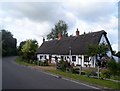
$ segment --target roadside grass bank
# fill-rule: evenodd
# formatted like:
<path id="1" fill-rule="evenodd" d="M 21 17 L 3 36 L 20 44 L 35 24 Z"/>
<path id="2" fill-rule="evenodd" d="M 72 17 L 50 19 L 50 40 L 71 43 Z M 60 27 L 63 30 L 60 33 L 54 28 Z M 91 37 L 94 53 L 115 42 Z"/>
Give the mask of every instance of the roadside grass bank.
<path id="1" fill-rule="evenodd" d="M 120 82 L 114 82 L 109 80 L 105 80 L 94 78 L 92 78 L 85 76 L 77 74 L 75 74 L 68 72 L 64 72 L 59 70 L 55 70 L 51 69 L 51 70 L 48 68 L 50 70 L 45 70 L 47 69 L 44 70 L 44 67 L 46 67 L 47 66 L 42 66 L 41 65 L 42 69 L 42 70 L 46 71 L 47 72 L 49 72 L 53 74 L 58 75 L 62 77 L 68 78 L 74 80 L 80 81 L 84 83 L 89 84 L 100 87 L 104 89 L 117 89 L 118 90 L 119 89 L 120 91 Z M 19 57 L 17 58 L 16 58 L 15 62 L 21 65 L 28 66 L 29 66 L 32 67 L 30 66 L 37 67 L 38 65 L 32 64 L 25 62 Z M 39 68 L 37 69 L 40 69 L 40 66 L 39 66 Z M 49 67 L 48 65 L 47 68 L 48 67 Z"/>
<path id="2" fill-rule="evenodd" d="M 35 66 L 35 64 L 31 64 L 23 61 L 22 58 L 18 57 L 15 59 L 15 62 L 21 65 L 28 66 Z"/>
<path id="3" fill-rule="evenodd" d="M 57 75 L 58 75 L 62 76 L 66 78 L 69 78 L 75 80 L 82 81 L 84 83 L 85 81 L 85 83 L 97 86 L 100 86 L 101 88 L 101 86 L 105 89 L 120 89 L 120 82 L 114 82 L 112 81 L 99 79 L 95 78 L 91 78 L 86 76 L 82 76 L 78 74 L 75 74 L 67 72 L 63 72 L 59 70 L 48 70 L 46 71 Z"/>

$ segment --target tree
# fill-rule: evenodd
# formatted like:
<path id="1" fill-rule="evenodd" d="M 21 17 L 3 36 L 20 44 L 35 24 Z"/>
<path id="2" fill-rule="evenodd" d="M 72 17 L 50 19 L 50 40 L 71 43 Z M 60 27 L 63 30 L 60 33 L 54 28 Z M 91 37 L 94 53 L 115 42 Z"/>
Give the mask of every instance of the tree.
<path id="1" fill-rule="evenodd" d="M 3 29 L 2 31 L 1 29 L 2 37 L 2 56 L 10 56 L 18 54 L 17 53 L 17 49 L 16 45 L 17 43 L 17 39 L 12 37 L 14 36 L 11 34 L 12 33 Z"/>
<path id="2" fill-rule="evenodd" d="M 108 63 L 108 68 L 111 74 L 111 75 L 116 76 L 120 76 L 120 61 L 118 62 L 114 61 L 116 60 L 111 59 Z"/>
<path id="3" fill-rule="evenodd" d="M 28 40 L 27 40 L 25 44 L 23 45 L 21 50 L 23 54 L 23 59 L 24 57 L 27 61 L 28 59 L 28 63 L 30 60 L 33 60 L 35 55 L 36 50 L 38 47 L 38 42 L 35 40 L 30 40 L 32 39 Z"/>
<path id="4" fill-rule="evenodd" d="M 120 59 L 120 52 L 119 50 L 116 54 L 116 57 L 117 55 Z"/>
<path id="5" fill-rule="evenodd" d="M 109 48 L 108 49 L 108 45 L 106 45 L 103 43 L 99 45 L 89 45 L 87 51 L 88 56 L 94 57 L 95 56 L 97 62 L 98 70 L 98 79 L 99 77 L 99 67 L 101 64 L 101 62 L 100 61 L 102 57 L 106 55 L 106 51 L 107 52 Z M 100 59 L 98 59 L 99 56 Z"/>
<path id="6" fill-rule="evenodd" d="M 87 55 L 92 57 L 95 56 L 96 58 L 97 61 L 99 56 L 100 58 L 100 59 L 104 56 L 105 56 L 107 52 L 109 49 L 108 45 L 107 45 L 103 43 L 99 45 L 92 44 L 88 46 L 87 51 Z"/>
<path id="7" fill-rule="evenodd" d="M 47 35 L 47 39 L 52 39 L 53 40 L 57 38 L 58 38 L 58 33 L 59 33 L 63 34 L 61 35 L 67 37 L 68 35 L 67 31 L 68 27 L 66 23 L 62 20 L 59 20 L 59 22 L 55 24 L 55 27 L 51 29 L 53 30 Z"/>
<path id="8" fill-rule="evenodd" d="M 22 47 L 26 42 L 27 41 L 22 41 L 19 46 L 18 49 L 18 54 L 20 57 L 23 53 L 22 52 Z"/>

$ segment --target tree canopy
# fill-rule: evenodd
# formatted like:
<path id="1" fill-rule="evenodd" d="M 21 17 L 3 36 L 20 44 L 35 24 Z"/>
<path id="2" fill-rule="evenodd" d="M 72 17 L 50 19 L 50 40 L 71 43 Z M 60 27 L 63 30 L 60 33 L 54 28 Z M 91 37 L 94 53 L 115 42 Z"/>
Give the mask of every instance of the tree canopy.
<path id="1" fill-rule="evenodd" d="M 18 55 L 21 56 L 22 54 L 22 47 L 26 42 L 27 41 L 22 41 L 19 46 L 18 49 Z"/>
<path id="2" fill-rule="evenodd" d="M 2 34 L 2 56 L 7 56 L 16 55 L 17 53 L 17 45 L 16 47 L 17 43 L 17 39 L 12 37 L 14 36 L 10 33 L 12 32 L 7 31 L 3 29 L 3 30 L 0 31 Z"/>
<path id="3" fill-rule="evenodd" d="M 106 51 L 107 52 L 109 48 L 108 49 L 108 45 L 106 45 L 103 43 L 99 45 L 89 45 L 87 50 L 87 54 L 90 56 L 96 56 L 97 55 L 102 56 L 106 55 Z"/>
<path id="4" fill-rule="evenodd" d="M 36 50 L 38 47 L 38 42 L 36 40 L 32 40 L 30 39 L 26 41 L 24 45 L 23 45 L 21 50 L 22 52 L 23 57 L 28 60 L 33 59 L 33 58 L 35 55 Z"/>
<path id="5" fill-rule="evenodd" d="M 117 55 L 120 59 L 120 52 L 119 50 L 116 54 L 116 57 Z"/>
<path id="6" fill-rule="evenodd" d="M 58 38 L 58 33 L 61 33 L 63 37 L 64 36 L 68 36 L 67 29 L 68 29 L 68 25 L 64 22 L 66 21 L 60 20 L 59 21 L 59 22 L 55 24 L 54 28 L 52 28 L 51 32 L 47 35 L 47 39 L 52 39 L 53 40 L 57 38 Z"/>
<path id="7" fill-rule="evenodd" d="M 87 51 L 87 55 L 92 57 L 95 56 L 97 61 L 97 65 L 101 66 L 99 65 L 101 65 L 100 61 L 102 57 L 106 55 L 106 54 L 109 49 L 108 45 L 107 45 L 103 43 L 99 45 L 92 44 L 94 45 L 89 45 Z M 98 57 L 100 57 L 99 61 L 98 58 Z"/>

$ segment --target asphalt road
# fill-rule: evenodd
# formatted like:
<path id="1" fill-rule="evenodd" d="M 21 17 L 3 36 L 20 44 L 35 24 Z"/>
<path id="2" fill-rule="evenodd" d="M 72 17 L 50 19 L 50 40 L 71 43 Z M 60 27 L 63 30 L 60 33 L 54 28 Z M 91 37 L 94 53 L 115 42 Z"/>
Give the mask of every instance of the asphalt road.
<path id="1" fill-rule="evenodd" d="M 3 58 L 2 63 L 2 89 L 96 89 L 96 88 L 84 85 L 83 84 L 68 80 L 67 80 L 63 78 L 58 78 L 54 76 L 47 74 L 41 71 L 36 70 L 16 64 L 14 61 L 16 57 L 6 57 L 8 58 Z"/>

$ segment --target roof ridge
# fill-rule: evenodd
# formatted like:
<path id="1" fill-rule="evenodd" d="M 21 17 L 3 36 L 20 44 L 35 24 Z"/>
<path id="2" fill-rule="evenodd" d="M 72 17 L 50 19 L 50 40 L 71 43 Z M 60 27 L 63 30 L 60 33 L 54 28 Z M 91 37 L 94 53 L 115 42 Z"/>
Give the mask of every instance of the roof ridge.
<path id="1" fill-rule="evenodd" d="M 104 30 L 99 30 L 101 31 L 89 32 L 85 34 L 82 34 L 78 36 L 70 36 L 61 38 L 61 40 L 71 38 L 77 37 L 76 38 L 81 36 L 85 36 L 93 33 L 94 34 L 102 32 L 101 33 L 101 34 L 106 33 Z M 57 39 L 53 39 L 55 40 L 48 40 L 44 42 L 58 41 L 61 41 Z"/>

